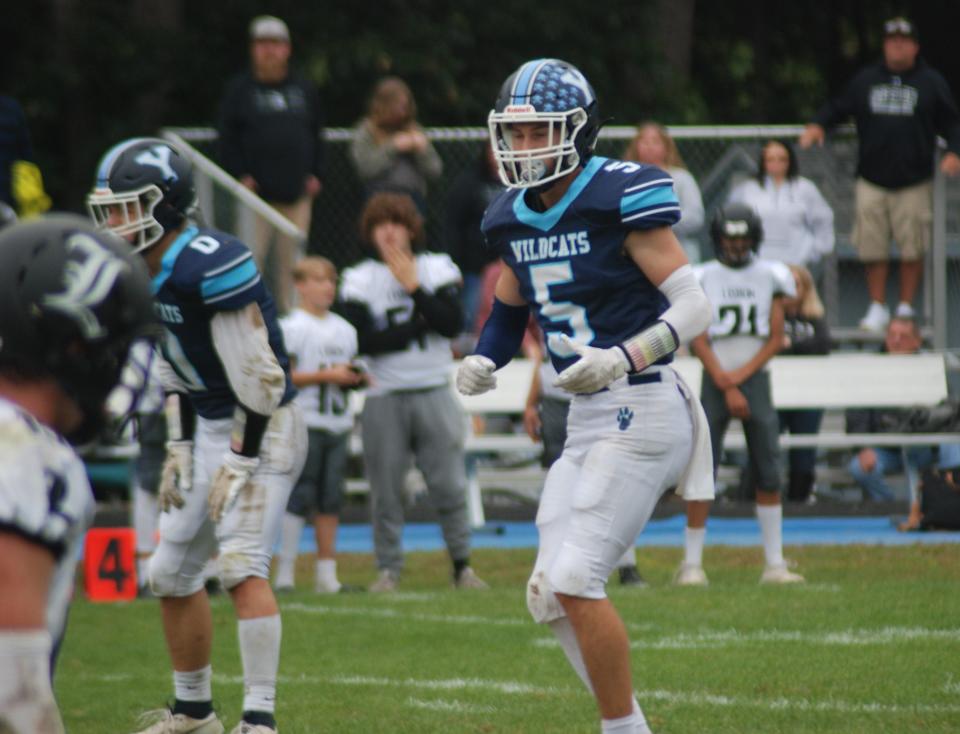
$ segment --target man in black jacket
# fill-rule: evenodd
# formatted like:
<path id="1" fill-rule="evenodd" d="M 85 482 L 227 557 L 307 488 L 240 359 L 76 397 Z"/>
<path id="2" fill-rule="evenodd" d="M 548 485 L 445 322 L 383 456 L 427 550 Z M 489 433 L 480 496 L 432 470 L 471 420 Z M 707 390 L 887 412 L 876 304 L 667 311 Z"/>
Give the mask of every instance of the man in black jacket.
<path id="1" fill-rule="evenodd" d="M 922 277 L 923 256 L 931 237 L 932 162 L 938 133 L 948 140 L 948 150 L 939 163 L 944 174 L 955 177 L 960 171 L 960 114 L 945 78 L 918 57 L 919 45 L 913 22 L 899 16 L 884 23 L 883 60 L 864 67 L 849 83 L 843 93 L 823 106 L 800 137 L 801 148 L 823 143 L 825 130 L 852 116 L 857 126 L 859 141 L 856 192 L 856 219 L 852 239 L 865 268 L 870 307 L 859 326 L 864 329 L 883 333 L 891 317 L 885 294 L 889 260 L 889 240 L 894 238 L 900 250 L 900 290 L 896 316 L 914 318 L 912 303 Z"/>
<path id="2" fill-rule="evenodd" d="M 232 78 L 221 101 L 219 133 L 220 159 L 225 169 L 245 186 L 259 195 L 309 236 L 313 200 L 321 190 L 323 171 L 322 118 L 318 91 L 313 83 L 288 69 L 291 50 L 289 30 L 283 20 L 272 16 L 258 16 L 250 24 L 251 69 Z M 281 312 L 289 310 L 293 293 L 292 277 L 293 265 L 300 254 L 299 243 L 277 235 L 273 267 L 266 267 L 274 237 L 270 227 L 261 218 L 257 218 L 257 231 L 249 245 L 260 267 L 273 275 L 270 289 Z"/>

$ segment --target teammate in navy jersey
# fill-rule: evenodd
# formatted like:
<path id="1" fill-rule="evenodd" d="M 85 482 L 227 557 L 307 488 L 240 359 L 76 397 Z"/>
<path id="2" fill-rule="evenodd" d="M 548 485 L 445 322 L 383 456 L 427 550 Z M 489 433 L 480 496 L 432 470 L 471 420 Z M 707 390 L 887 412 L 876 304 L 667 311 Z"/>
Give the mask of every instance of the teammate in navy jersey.
<path id="1" fill-rule="evenodd" d="M 234 733 L 263 734 L 275 731 L 274 708 L 281 630 L 280 613 L 268 581 L 271 555 L 287 499 L 305 458 L 306 432 L 299 410 L 291 401 L 295 393 L 273 301 L 247 247 L 229 235 L 188 223 L 196 198 L 191 165 L 183 153 L 162 139 L 131 139 L 111 148 L 102 159 L 88 205 L 95 222 L 126 238 L 143 257 L 151 273 L 156 313 L 165 326 L 160 372 L 167 395 L 168 449 L 159 484 L 160 542 L 149 564 L 150 589 L 160 598 L 164 629 L 174 672 L 175 704 L 157 713 L 157 722 L 143 731 L 150 734 L 220 734 L 224 730 L 212 707 L 210 659 L 212 620 L 202 572 L 207 561 L 219 548 L 221 579 L 235 607 L 244 677 L 243 716 Z"/>
<path id="2" fill-rule="evenodd" d="M 94 499 L 83 464 L 70 443 L 85 443 L 99 434 L 108 394 L 118 380 L 133 339 L 147 335 L 153 321 L 147 271 L 114 236 L 95 231 L 89 222 L 77 216 L 55 215 L 8 227 L 0 235 L 0 600 L 0 730 L 17 734 L 58 734 L 64 731 L 51 688 L 53 660 L 64 631 L 80 543 L 94 516 Z"/>
<path id="3" fill-rule="evenodd" d="M 605 593 L 607 576 L 647 522 L 659 497 L 668 488 L 680 484 L 685 497 L 713 497 L 709 437 L 699 403 L 669 364 L 677 346 L 701 333 L 709 323 L 709 305 L 670 226 L 681 216 L 670 176 L 655 167 L 592 156 L 600 122 L 593 88 L 573 65 L 550 58 L 523 63 L 505 82 L 489 118 L 491 141 L 507 191 L 490 205 L 482 225 L 487 241 L 507 263 L 497 284 L 493 309 L 482 331 L 475 354 L 464 359 L 456 380 L 464 394 L 478 394 L 496 387 L 495 370 L 508 362 L 517 351 L 531 307 L 544 331 L 550 355 L 559 375 L 555 383 L 572 394 L 565 449 L 548 473 L 537 516 L 539 552 L 527 590 L 528 607 L 536 622 L 549 624 L 578 674 L 597 699 L 604 732 L 650 732 L 633 692 L 626 629 Z"/>

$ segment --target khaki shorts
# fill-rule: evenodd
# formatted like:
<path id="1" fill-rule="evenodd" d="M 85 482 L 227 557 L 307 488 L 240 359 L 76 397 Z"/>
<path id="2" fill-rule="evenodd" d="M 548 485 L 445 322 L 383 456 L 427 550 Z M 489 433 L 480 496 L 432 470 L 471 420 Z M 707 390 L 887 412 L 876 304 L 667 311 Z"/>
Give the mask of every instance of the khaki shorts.
<path id="1" fill-rule="evenodd" d="M 881 188 L 858 177 L 855 189 L 855 222 L 852 240 L 861 261 L 866 262 L 889 260 L 889 242 L 894 239 L 904 260 L 920 260 L 930 244 L 932 221 L 932 181 L 925 182 L 896 190 Z"/>

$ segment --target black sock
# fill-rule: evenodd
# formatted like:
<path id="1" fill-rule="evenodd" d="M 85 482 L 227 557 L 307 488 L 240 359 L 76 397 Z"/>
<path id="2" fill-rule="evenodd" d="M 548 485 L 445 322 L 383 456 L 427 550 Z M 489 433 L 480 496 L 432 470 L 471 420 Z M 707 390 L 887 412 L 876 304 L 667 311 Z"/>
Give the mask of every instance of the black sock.
<path id="1" fill-rule="evenodd" d="M 469 558 L 459 560 L 453 560 L 454 578 L 458 579 L 465 568 L 469 567 Z"/>
<path id="2" fill-rule="evenodd" d="M 276 721 L 273 713 L 258 711 L 243 711 L 241 719 L 251 725 L 260 725 L 275 729 L 276 727 Z"/>
<path id="3" fill-rule="evenodd" d="M 182 714 L 195 719 L 203 719 L 213 712 L 212 701 L 183 701 L 176 698 L 172 710 L 173 714 Z"/>

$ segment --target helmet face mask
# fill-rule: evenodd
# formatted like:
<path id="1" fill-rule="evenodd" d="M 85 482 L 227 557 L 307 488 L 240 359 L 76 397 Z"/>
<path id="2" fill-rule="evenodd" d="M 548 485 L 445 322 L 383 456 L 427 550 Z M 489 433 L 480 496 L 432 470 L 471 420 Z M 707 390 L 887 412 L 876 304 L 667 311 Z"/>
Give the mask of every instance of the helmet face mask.
<path id="1" fill-rule="evenodd" d="M 135 252 L 141 252 L 159 240 L 164 235 L 164 228 L 153 216 L 154 209 L 163 198 L 163 194 L 156 185 L 150 185 L 134 191 L 115 193 L 109 189 L 96 189 L 88 196 L 87 205 L 90 216 L 98 228 L 110 231 L 133 244 Z"/>
<path id="2" fill-rule="evenodd" d="M 573 172 L 591 156 L 599 128 L 596 98 L 588 82 L 576 68 L 565 62 L 554 59 L 541 59 L 525 63 L 504 82 L 494 108 L 488 116 L 489 133 L 501 180 L 507 187 L 545 189 L 553 182 Z M 545 145 L 534 147 L 519 145 L 515 139 L 516 126 L 527 126 L 533 130 L 543 125 Z"/>
<path id="3" fill-rule="evenodd" d="M 99 228 L 109 230 L 131 243 L 137 253 L 155 244 L 167 233 L 180 227 L 196 207 L 196 192 L 191 164 L 188 158 L 171 144 L 161 139 L 147 138 L 136 138 L 124 141 L 110 149 L 103 157 L 98 166 L 95 186 L 87 198 L 87 205 L 90 216 Z"/>
<path id="4" fill-rule="evenodd" d="M 761 220 L 752 207 L 742 203 L 730 203 L 719 209 L 712 220 L 710 229 L 717 260 L 730 267 L 741 268 L 749 264 L 753 259 L 763 238 L 763 229 Z"/>

